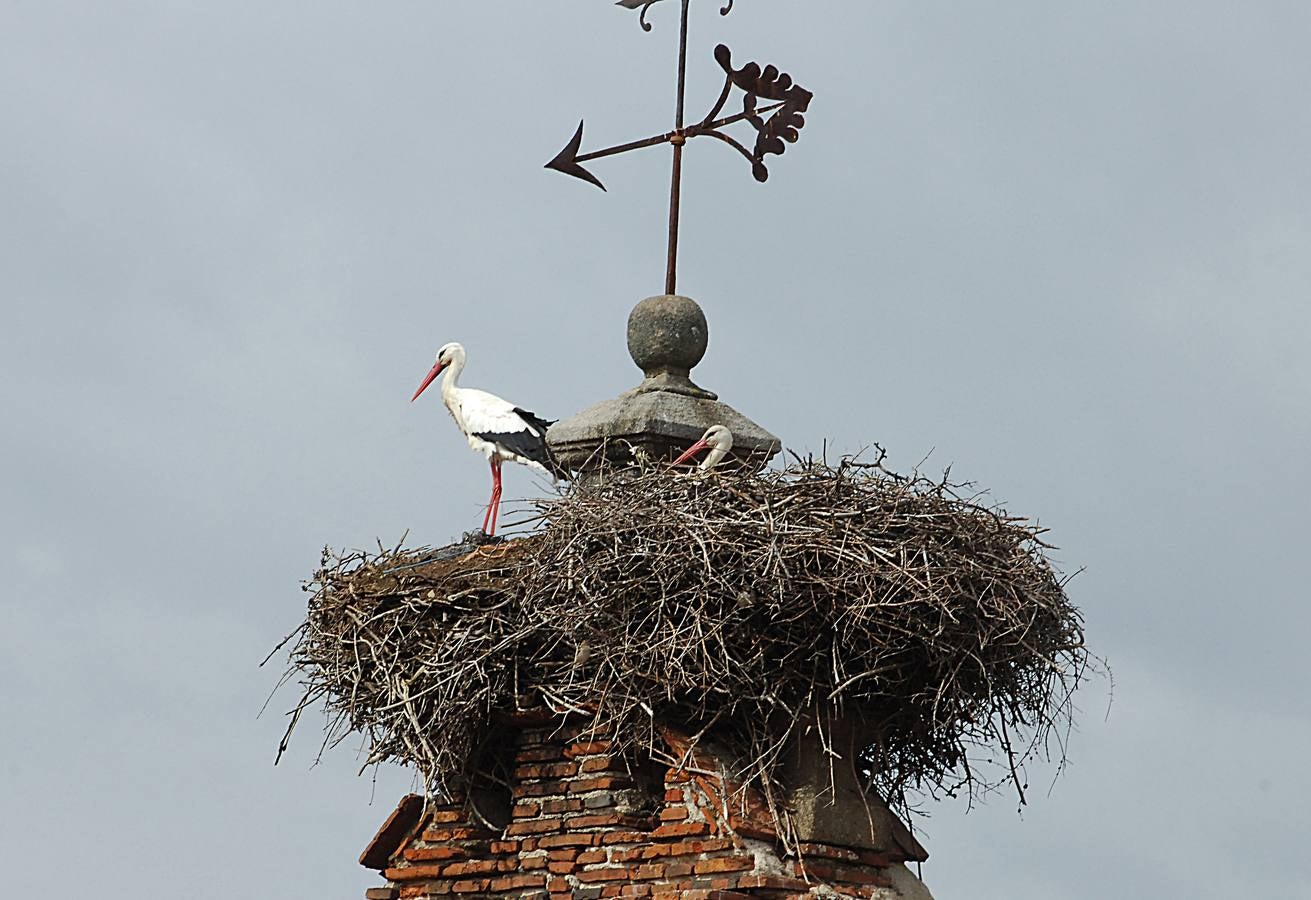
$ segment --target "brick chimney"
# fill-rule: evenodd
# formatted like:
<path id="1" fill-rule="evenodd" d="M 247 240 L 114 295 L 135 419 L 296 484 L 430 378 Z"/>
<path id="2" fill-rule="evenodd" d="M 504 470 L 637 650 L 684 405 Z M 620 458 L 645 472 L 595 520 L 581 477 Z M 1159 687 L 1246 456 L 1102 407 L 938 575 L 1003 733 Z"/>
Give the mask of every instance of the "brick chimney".
<path id="1" fill-rule="evenodd" d="M 804 786 L 792 796 L 824 804 L 832 815 L 799 815 L 795 846 L 785 846 L 761 795 L 727 781 L 720 760 L 671 729 L 662 733 L 668 753 L 661 761 L 636 766 L 611 754 L 609 742 L 594 740 L 577 726 L 534 724 L 521 726 L 510 746 L 509 784 L 444 803 L 428 803 L 418 796 L 406 796 L 363 853 L 360 864 L 379 871 L 389 883 L 366 891 L 367 900 L 423 900 L 427 898 L 535 898 L 539 900 L 593 900 L 610 897 L 648 897 L 654 900 L 730 900 L 816 898 L 865 898 L 869 900 L 933 900 L 905 863 L 926 860 L 927 852 L 885 806 L 861 792 L 859 810 L 841 809 L 852 793 L 838 789 L 815 801 L 816 790 Z M 814 820 L 859 820 L 859 826 L 835 830 L 813 829 Z"/>

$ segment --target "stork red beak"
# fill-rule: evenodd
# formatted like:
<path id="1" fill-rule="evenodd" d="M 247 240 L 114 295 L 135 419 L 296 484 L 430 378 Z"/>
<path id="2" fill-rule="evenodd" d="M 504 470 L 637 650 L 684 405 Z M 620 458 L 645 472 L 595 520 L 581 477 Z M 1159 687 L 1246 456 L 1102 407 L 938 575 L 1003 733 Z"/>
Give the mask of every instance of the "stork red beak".
<path id="1" fill-rule="evenodd" d="M 441 362 L 437 362 L 425 377 L 420 385 L 412 397 L 412 402 L 415 400 L 424 392 L 443 370 L 444 366 Z"/>
<path id="2" fill-rule="evenodd" d="M 671 466 L 677 466 L 687 461 L 703 450 L 707 449 L 709 445 L 703 438 L 688 448 L 685 452 L 672 463 Z"/>

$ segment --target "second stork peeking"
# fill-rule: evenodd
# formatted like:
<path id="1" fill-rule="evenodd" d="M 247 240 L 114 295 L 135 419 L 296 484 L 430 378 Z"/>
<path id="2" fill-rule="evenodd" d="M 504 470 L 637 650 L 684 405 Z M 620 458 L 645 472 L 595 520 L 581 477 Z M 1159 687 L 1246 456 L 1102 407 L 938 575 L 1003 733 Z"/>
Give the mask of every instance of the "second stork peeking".
<path id="1" fill-rule="evenodd" d="M 677 466 L 691 459 L 702 450 L 710 449 L 710 452 L 697 468 L 702 472 L 708 472 L 721 462 L 731 450 L 733 445 L 733 436 L 731 430 L 722 425 L 715 425 L 707 429 L 703 436 L 674 461 L 670 466 Z"/>

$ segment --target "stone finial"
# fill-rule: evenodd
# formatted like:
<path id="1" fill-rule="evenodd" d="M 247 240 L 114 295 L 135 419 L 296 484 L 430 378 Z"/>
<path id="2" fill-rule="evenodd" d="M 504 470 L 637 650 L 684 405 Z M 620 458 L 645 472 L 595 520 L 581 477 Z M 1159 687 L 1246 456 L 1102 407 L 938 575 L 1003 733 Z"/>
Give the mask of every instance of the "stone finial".
<path id="1" fill-rule="evenodd" d="M 658 295 L 639 302 L 630 313 L 627 326 L 627 344 L 632 359 L 647 377 L 633 392 L 668 391 L 715 401 L 718 396 L 695 385 L 690 379 L 690 372 L 704 357 L 708 344 L 708 323 L 700 306 L 690 298 L 673 295 Z"/>
<path id="2" fill-rule="evenodd" d="M 628 351 L 645 376 L 639 386 L 611 400 L 604 401 L 551 427 L 547 441 L 557 461 L 567 468 L 584 471 L 605 462 L 624 464 L 643 454 L 653 460 L 671 460 L 713 425 L 724 425 L 734 433 L 731 461 L 759 468 L 782 448 L 776 437 L 717 398 L 716 394 L 693 383 L 689 373 L 704 357 L 708 344 L 708 325 L 702 309 L 693 299 L 675 295 L 660 295 L 640 301 L 629 315 L 627 329 Z"/>

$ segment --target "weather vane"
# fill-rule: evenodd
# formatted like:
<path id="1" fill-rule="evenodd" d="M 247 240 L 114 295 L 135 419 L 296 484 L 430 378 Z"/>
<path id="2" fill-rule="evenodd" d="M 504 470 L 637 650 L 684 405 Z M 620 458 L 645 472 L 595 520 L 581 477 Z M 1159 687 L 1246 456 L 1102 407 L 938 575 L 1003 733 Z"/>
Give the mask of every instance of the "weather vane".
<path id="1" fill-rule="evenodd" d="M 713 137 L 733 147 L 750 162 L 754 179 L 763 183 L 769 176 L 765 156 L 783 154 L 787 144 L 796 142 L 805 123 L 804 115 L 813 95 L 772 65 L 762 67 L 752 61 L 738 70 L 733 67 L 730 49 L 722 44 L 715 47 L 714 58 L 726 74 L 724 87 L 717 101 L 703 119 L 690 126 L 684 124 L 688 23 L 690 0 L 681 0 L 681 11 L 675 121 L 673 131 L 599 150 L 580 153 L 583 136 L 583 122 L 566 147 L 545 166 L 586 181 L 606 190 L 602 182 L 581 164 L 589 161 L 669 142 L 673 149 L 665 294 L 675 295 L 680 207 L 682 155 L 687 139 L 699 136 Z M 741 121 L 747 121 L 757 132 L 752 150 L 721 129 Z M 617 5 L 641 11 L 639 22 L 645 32 L 653 28 L 645 17 L 650 6 L 661 0 L 619 0 Z M 743 92 L 742 112 L 720 117 L 735 86 Z M 728 0 L 720 15 L 727 15 L 733 8 L 734 0 Z"/>

